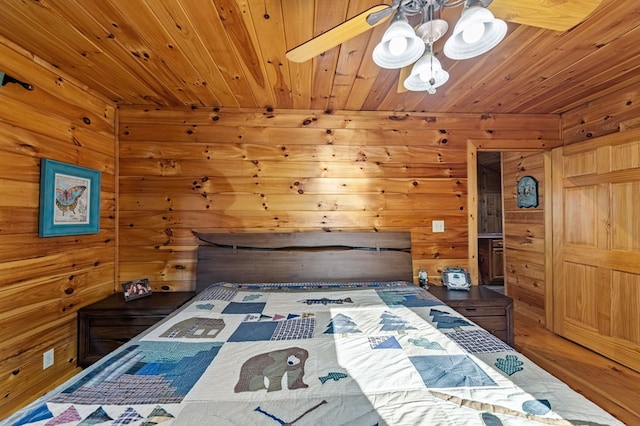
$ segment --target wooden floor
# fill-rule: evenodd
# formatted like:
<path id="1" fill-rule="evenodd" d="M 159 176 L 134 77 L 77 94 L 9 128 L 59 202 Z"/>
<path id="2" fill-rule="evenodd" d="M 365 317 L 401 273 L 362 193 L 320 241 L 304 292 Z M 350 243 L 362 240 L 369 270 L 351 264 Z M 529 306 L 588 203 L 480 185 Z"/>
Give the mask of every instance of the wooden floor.
<path id="1" fill-rule="evenodd" d="M 640 425 L 640 373 L 625 367 L 550 332 L 526 317 L 516 315 L 515 328 L 515 348 L 549 372 L 629 426 Z"/>

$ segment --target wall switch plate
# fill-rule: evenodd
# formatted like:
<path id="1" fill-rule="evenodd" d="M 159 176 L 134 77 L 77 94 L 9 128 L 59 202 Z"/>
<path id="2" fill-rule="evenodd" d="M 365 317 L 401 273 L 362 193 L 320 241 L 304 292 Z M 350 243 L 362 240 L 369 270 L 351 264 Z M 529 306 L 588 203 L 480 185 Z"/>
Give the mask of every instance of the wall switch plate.
<path id="1" fill-rule="evenodd" d="M 45 369 L 53 365 L 54 363 L 54 350 L 53 348 L 43 353 L 43 369 Z"/>
<path id="2" fill-rule="evenodd" d="M 432 223 L 432 232 L 437 233 L 444 232 L 444 220 L 433 220 Z"/>

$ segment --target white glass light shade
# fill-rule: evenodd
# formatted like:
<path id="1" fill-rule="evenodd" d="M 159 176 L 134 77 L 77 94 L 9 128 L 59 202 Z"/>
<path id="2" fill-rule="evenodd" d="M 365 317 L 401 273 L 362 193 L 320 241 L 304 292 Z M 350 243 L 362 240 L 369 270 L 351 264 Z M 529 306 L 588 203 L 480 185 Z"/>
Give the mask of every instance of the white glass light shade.
<path id="1" fill-rule="evenodd" d="M 471 58 L 478 56 L 490 50 L 502 41 L 506 34 L 507 30 L 507 24 L 503 21 L 495 18 L 489 10 L 481 6 L 473 6 L 464 9 L 461 16 L 454 29 L 452 35 L 445 44 L 444 49 L 444 54 L 451 59 L 459 60 Z"/>
<path id="2" fill-rule="evenodd" d="M 426 44 L 433 44 L 443 36 L 448 30 L 448 23 L 441 19 L 432 19 L 422 24 L 416 28 L 416 35 L 422 39 Z"/>
<path id="3" fill-rule="evenodd" d="M 425 47 L 424 42 L 418 37 L 403 15 L 397 14 L 387 30 L 384 34 L 379 44 L 374 48 L 373 55 L 373 60 L 379 67 L 390 69 L 397 69 L 409 65 L 417 60 L 423 54 Z"/>
<path id="4" fill-rule="evenodd" d="M 438 59 L 429 51 L 417 61 L 413 67 L 410 76 L 406 78 L 403 84 L 406 89 L 412 91 L 427 91 L 431 94 L 435 94 L 435 89 L 448 81 L 449 77 L 449 73 L 443 69 Z"/>

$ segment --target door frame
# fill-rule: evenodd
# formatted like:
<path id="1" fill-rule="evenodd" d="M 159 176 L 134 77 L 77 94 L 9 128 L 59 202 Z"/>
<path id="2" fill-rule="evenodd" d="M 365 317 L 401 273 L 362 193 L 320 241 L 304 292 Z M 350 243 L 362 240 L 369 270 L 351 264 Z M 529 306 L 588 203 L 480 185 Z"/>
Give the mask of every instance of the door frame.
<path id="1" fill-rule="evenodd" d="M 478 183 L 477 151 L 514 152 L 532 151 L 537 152 L 545 152 L 544 163 L 545 174 L 544 197 L 548 206 L 545 211 L 545 319 L 547 328 L 553 331 L 553 258 L 552 225 L 553 227 L 551 180 L 551 150 L 563 145 L 563 140 L 489 140 L 467 139 L 467 181 L 468 239 L 468 259 L 469 271 L 472 282 L 479 283 L 478 244 L 478 193 L 477 189 Z M 507 277 L 505 273 L 505 290 L 507 290 Z M 506 247 L 505 245 L 504 257 L 506 266 Z"/>

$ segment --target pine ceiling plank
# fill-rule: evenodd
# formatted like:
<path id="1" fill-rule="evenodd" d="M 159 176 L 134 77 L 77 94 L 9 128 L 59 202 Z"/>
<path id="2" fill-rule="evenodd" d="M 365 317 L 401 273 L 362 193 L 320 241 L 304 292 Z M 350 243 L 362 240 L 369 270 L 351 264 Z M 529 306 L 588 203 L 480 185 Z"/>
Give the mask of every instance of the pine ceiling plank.
<path id="1" fill-rule="evenodd" d="M 382 67 L 362 107 L 363 110 L 372 111 L 379 110 L 380 106 L 389 95 L 396 96 L 397 88 L 397 83 L 399 76 L 400 70 L 382 69 Z"/>
<path id="2" fill-rule="evenodd" d="M 112 0 L 101 0 L 107 1 L 121 14 L 130 31 L 136 35 L 138 45 L 135 46 L 134 55 L 144 63 L 156 61 L 158 67 L 164 65 L 172 71 L 171 75 L 162 75 L 158 74 L 158 78 L 168 78 L 161 80 L 163 84 L 172 87 L 177 87 L 187 96 L 188 104 L 196 105 L 201 104 L 220 105 L 221 101 L 203 84 L 206 80 L 200 75 L 186 56 L 176 45 L 174 40 L 170 37 L 169 32 L 160 22 L 151 9 L 144 1 Z"/>
<path id="3" fill-rule="evenodd" d="M 157 66 L 159 61 L 146 58 L 136 50 L 140 43 L 134 30 L 128 27 L 123 16 L 109 2 L 90 0 L 67 0 L 51 3 L 51 7 L 74 24 L 79 31 L 88 36 L 114 61 L 130 71 L 133 77 L 147 85 L 147 89 L 139 95 L 146 100 L 159 105 L 166 104 L 188 104 L 188 99 L 177 87 L 173 87 L 163 84 L 157 76 L 168 75 L 167 66 Z"/>
<path id="4" fill-rule="evenodd" d="M 209 97 L 209 93 L 214 95 L 220 102 L 219 106 L 238 106 L 242 104 L 251 104 L 253 99 L 247 86 L 234 85 L 235 91 L 231 89 L 230 84 L 237 80 L 230 76 L 223 74 L 216 64 L 210 53 L 202 43 L 202 37 L 193 23 L 180 4 L 175 0 L 146 0 L 147 4 L 174 43 L 174 49 L 178 48 L 196 71 L 197 79 L 197 94 L 199 98 L 206 91 L 205 97 Z M 203 99 L 202 105 L 212 105 Z"/>
<path id="5" fill-rule="evenodd" d="M 535 113 L 535 112 L 551 108 L 559 112 L 566 110 L 572 105 L 578 105 L 625 86 L 632 82 L 640 82 L 640 63 L 637 55 L 632 48 L 640 39 L 640 26 L 627 33 L 622 37 L 600 48 L 598 53 L 606 53 L 608 57 L 615 57 L 616 61 L 612 63 L 601 61 L 594 54 L 586 56 L 565 70 L 570 72 L 558 73 L 544 81 L 544 87 L 553 88 L 553 94 L 546 93 L 543 97 L 539 95 L 519 104 L 519 108 Z"/>
<path id="6" fill-rule="evenodd" d="M 84 110 L 94 114 L 98 119 L 113 125 L 115 113 L 115 106 L 111 100 L 89 89 L 83 84 L 77 81 L 64 72 L 47 64 L 41 64 L 42 69 L 47 72 L 35 73 L 24 73 L 29 67 L 32 57 L 29 52 L 23 51 L 4 38 L 0 37 L 0 64 L 2 64 L 2 71 L 20 80 L 28 82 L 36 87 L 55 94 L 59 101 L 82 106 Z M 86 96 L 88 92 L 92 96 Z"/>
<path id="7" fill-rule="evenodd" d="M 343 107 L 346 110 L 359 110 L 361 109 L 377 78 L 381 68 L 376 65 L 372 58 L 373 51 L 378 42 L 381 40 L 384 33 L 388 27 L 385 25 L 379 25 L 371 30 L 370 34 L 369 43 L 364 53 L 364 57 L 357 72 L 356 77 L 352 83 L 353 87 Z"/>
<path id="8" fill-rule="evenodd" d="M 291 80 L 288 61 L 285 56 L 287 46 L 285 37 L 282 11 L 279 0 L 235 0 L 245 4 L 250 13 L 256 32 L 257 40 L 263 60 L 267 68 L 267 74 L 275 97 L 277 108 L 293 108 L 293 101 L 291 91 Z"/>
<path id="9" fill-rule="evenodd" d="M 179 16 L 172 16 L 164 6 L 164 1 L 152 0 L 143 0 L 149 12 L 155 20 L 142 30 L 148 35 L 147 40 L 158 52 L 162 52 L 161 47 L 171 45 L 171 53 L 176 54 L 176 59 L 181 65 L 183 69 L 181 75 L 196 97 L 192 103 L 200 105 L 238 106 L 237 100 L 221 76 L 218 69 L 209 67 L 206 61 L 201 60 L 201 56 L 206 53 L 193 48 L 189 41 L 192 37 L 190 25 L 180 8 Z M 173 67 L 173 62 L 168 64 Z M 168 3 L 176 1 L 169 0 Z M 161 53 L 164 59 L 167 58 Z"/>
<path id="10" fill-rule="evenodd" d="M 135 79 L 126 79 L 118 86 L 111 83 L 113 76 L 111 71 L 121 68 L 116 64 L 112 63 L 108 57 L 103 54 L 97 46 L 76 31 L 71 23 L 47 7 L 40 7 L 31 2 L 9 2 L 0 15 L 0 26 L 5 36 L 23 48 L 33 52 L 40 52 L 40 56 L 49 63 L 66 71 L 71 75 L 89 85 L 114 101 L 124 98 L 138 99 L 137 94 L 141 92 L 143 87 Z"/>
<path id="11" fill-rule="evenodd" d="M 613 76 L 611 66 L 633 55 L 628 54 L 636 51 L 640 23 L 637 18 L 640 14 L 640 4 L 636 2 L 621 2 L 616 7 L 600 8 L 589 17 L 589 21 L 579 25 L 571 31 L 559 34 L 555 43 L 547 44 L 548 48 L 541 54 L 538 62 L 539 68 L 537 74 L 538 78 L 532 87 L 522 85 L 529 90 L 522 90 L 516 98 L 518 106 L 528 104 L 530 100 L 541 99 L 540 94 L 545 92 L 547 97 L 551 98 L 550 93 L 555 95 L 556 89 L 550 85 L 564 80 L 577 78 L 582 79 L 590 78 L 599 72 L 608 71 L 608 77 Z M 582 87 L 579 83 L 570 89 L 572 95 L 585 95 L 591 91 L 591 87 Z M 598 42 L 596 45 L 589 36 L 596 24 L 598 28 Z M 536 70 L 529 67 L 526 75 L 532 80 L 536 75 Z M 613 19 L 616 25 L 601 25 L 597 23 Z M 558 108 L 558 104 L 551 104 L 543 108 Z M 611 51 L 616 50 L 619 54 Z M 587 25 L 591 22 L 595 24 Z"/>
<path id="12" fill-rule="evenodd" d="M 311 104 L 312 109 L 327 109 L 330 95 L 332 90 L 333 80 L 337 63 L 340 45 L 329 50 L 317 57 L 313 59 L 314 72 L 313 77 L 313 96 Z M 316 36 L 325 32 L 348 19 L 347 13 L 348 4 L 345 0 L 337 3 L 320 0 L 315 0 L 316 6 L 315 34 Z"/>
<path id="13" fill-rule="evenodd" d="M 439 108 L 460 108 L 460 111 L 470 111 L 469 107 L 492 111 L 496 109 L 484 109 L 484 105 L 492 104 L 495 108 L 501 108 L 507 93 L 513 92 L 515 88 L 520 88 L 519 80 L 526 70 L 508 67 L 496 67 L 495 64 L 512 64 L 518 67 L 523 63 L 522 58 L 534 58 L 539 45 L 538 36 L 549 31 L 524 26 L 510 25 L 510 30 L 505 38 L 497 47 L 477 58 L 459 61 L 455 61 L 448 59 L 442 59 L 443 68 L 449 71 L 450 78 L 445 87 L 439 88 L 435 96 L 431 101 L 436 103 Z M 427 92 L 423 92 L 424 99 L 417 103 L 427 102 L 430 96 Z M 464 92 L 464 98 L 457 95 Z M 499 74 L 507 71 L 507 75 Z M 447 97 L 441 98 L 442 93 Z"/>
<path id="14" fill-rule="evenodd" d="M 197 29 L 202 44 L 209 54 L 210 59 L 220 71 L 227 84 L 238 99 L 240 104 L 244 107 L 265 107 L 274 105 L 271 93 L 266 87 L 266 80 L 263 69 L 258 62 L 247 63 L 240 58 L 232 40 L 227 34 L 220 15 L 212 1 L 205 1 L 177 0 L 181 5 L 191 22 Z"/>
<path id="15" fill-rule="evenodd" d="M 247 70 L 255 83 L 256 90 L 255 95 L 259 102 L 265 104 L 261 106 L 273 107 L 276 102 L 268 80 L 266 67 L 259 53 L 259 46 L 256 41 L 257 37 L 248 11 L 245 4 L 241 4 L 233 0 L 213 0 L 213 4 L 218 13 L 219 19 L 229 40 L 231 45 L 243 67 Z"/>
<path id="16" fill-rule="evenodd" d="M 438 111 L 437 103 L 435 97 L 437 95 L 430 95 L 432 98 L 427 98 L 427 91 L 410 91 L 406 90 L 400 92 L 399 86 L 403 77 L 401 73 L 399 74 L 395 79 L 395 86 L 391 87 L 386 95 L 384 96 L 378 101 L 377 106 L 378 110 L 386 109 L 386 110 L 399 112 L 412 110 L 409 105 L 416 104 L 420 104 L 423 111 L 433 112 Z"/>
<path id="17" fill-rule="evenodd" d="M 282 0 L 282 11 L 285 24 L 285 29 L 286 49 L 287 51 L 299 45 L 313 37 L 313 31 L 315 11 L 315 2 L 305 2 L 303 8 L 298 0 Z M 311 108 L 313 70 L 313 61 L 308 61 L 300 63 L 289 61 L 289 68 L 291 79 L 291 88 L 292 92 L 293 108 L 298 109 L 306 109 Z"/>
<path id="18" fill-rule="evenodd" d="M 449 73 L 450 77 L 447 83 L 436 90 L 436 94 L 430 94 L 426 91 L 418 92 L 406 92 L 404 107 L 408 110 L 419 108 L 425 110 L 442 112 L 450 108 L 460 108 L 460 112 L 486 111 L 477 106 L 478 102 L 486 101 L 486 98 L 504 100 L 504 93 L 512 91 L 515 87 L 508 81 L 501 81 L 500 85 L 489 84 L 487 87 L 483 79 L 490 79 L 493 71 L 497 68 L 495 64 L 512 59 L 509 55 L 511 49 L 505 49 L 505 46 L 516 46 L 522 49 L 530 42 L 529 36 L 520 33 L 522 27 L 510 25 L 509 32 L 501 44 L 490 52 L 476 58 L 456 61 L 448 58 L 442 53 L 443 46 L 446 37 L 437 44 L 434 50 L 444 69 Z M 389 106 L 386 102 L 383 106 Z M 459 95 L 464 92 L 464 96 Z"/>
<path id="19" fill-rule="evenodd" d="M 502 72 L 516 68 L 518 69 L 512 73 L 513 77 L 508 83 L 515 88 L 506 93 L 511 100 L 508 104 L 500 104 L 500 112 L 533 112 L 523 107 L 530 99 L 540 99 L 542 93 L 548 98 L 555 93 L 556 88 L 551 86 L 549 81 L 557 75 L 561 75 L 556 82 L 569 78 L 573 73 L 588 74 L 594 72 L 590 66 L 584 67 L 583 58 L 591 57 L 597 64 L 604 55 L 601 48 L 639 25 L 637 17 L 640 13 L 640 8 L 636 2 L 621 2 L 616 7 L 600 8 L 584 22 L 571 30 L 563 33 L 550 31 L 544 32 L 544 37 L 539 37 L 536 43 L 529 43 L 528 49 L 522 52 L 522 56 L 510 59 L 501 64 Z M 593 31 L 595 25 L 598 29 L 597 44 L 589 36 Z M 614 19 L 616 24 L 611 26 L 598 24 L 606 19 Z M 478 107 L 495 109 L 495 103 L 490 104 L 479 102 Z M 537 31 L 531 27 L 521 26 L 524 31 Z M 549 104 L 545 108 L 556 109 L 558 105 Z M 581 92 L 579 85 L 570 90 Z M 535 60 L 522 60 L 529 57 Z M 610 59 L 604 65 L 609 65 Z"/>
<path id="20" fill-rule="evenodd" d="M 527 26 L 518 26 L 509 36 L 508 40 L 502 40 L 505 45 L 483 58 L 483 72 L 477 74 L 474 101 L 474 105 L 485 110 L 495 110 L 508 111 L 515 107 L 520 109 L 520 103 L 513 99 L 514 93 L 523 93 L 527 90 L 530 90 L 533 83 L 531 73 L 531 61 L 538 62 L 557 41 L 561 34 Z M 534 78 L 544 79 L 538 72 Z M 512 100 L 507 103 L 503 101 L 508 97 Z M 491 66 L 496 63 L 503 65 L 499 67 Z M 557 40 L 549 43 L 550 37 Z"/>
<path id="21" fill-rule="evenodd" d="M 634 92 L 627 89 L 630 87 L 637 87 L 640 82 L 640 72 L 637 67 L 638 62 L 636 58 L 629 65 L 633 64 L 633 67 L 627 67 L 628 71 L 617 74 L 615 80 L 606 79 L 602 81 L 597 85 L 591 86 L 591 90 L 583 93 L 581 98 L 574 98 L 568 99 L 569 103 L 563 103 L 555 112 L 559 114 L 563 114 L 574 109 L 586 104 L 589 104 L 593 101 L 602 97 L 607 97 L 613 93 L 626 90 L 629 92 Z M 609 116 L 604 116 L 603 120 L 608 120 Z M 589 82 L 585 84 L 589 87 Z"/>
<path id="22" fill-rule="evenodd" d="M 372 30 L 363 33 L 342 43 L 339 53 L 332 90 L 328 105 L 329 109 L 335 110 L 344 109 L 345 106 L 353 87 L 353 84 L 357 77 L 357 73 L 363 61 L 372 61 L 371 57 L 365 58 L 365 54 L 367 50 L 367 46 L 370 42 Z M 349 3 L 348 16 L 356 16 L 369 8 L 371 0 L 351 0 Z"/>

